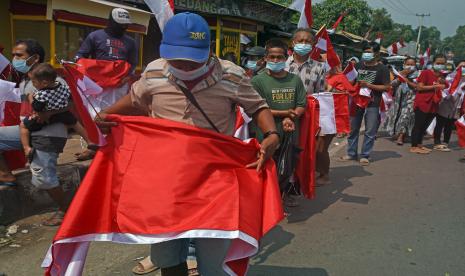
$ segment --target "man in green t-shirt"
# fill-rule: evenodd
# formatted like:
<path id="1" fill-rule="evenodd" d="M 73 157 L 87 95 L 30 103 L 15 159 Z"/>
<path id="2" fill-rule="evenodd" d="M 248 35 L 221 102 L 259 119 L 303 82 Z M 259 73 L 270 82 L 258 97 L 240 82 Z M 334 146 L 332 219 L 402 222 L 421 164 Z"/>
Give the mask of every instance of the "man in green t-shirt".
<path id="1" fill-rule="evenodd" d="M 272 39 L 267 42 L 265 47 L 266 51 L 265 56 L 266 66 L 266 70 L 253 78 L 252 83 L 254 88 L 267 102 L 274 117 L 277 129 L 280 134 L 281 144 L 284 140 L 285 136 L 291 137 L 297 147 L 298 137 L 299 119 L 305 110 L 306 100 L 306 92 L 300 77 L 285 71 L 288 47 L 286 43 L 278 39 Z M 295 201 L 285 190 L 289 183 L 289 179 L 280 179 L 280 189 L 283 194 L 284 202 L 289 208 L 297 205 Z M 289 149 L 289 147 L 282 147 L 275 155 L 275 160 L 279 157 L 282 150 Z M 259 140 L 263 139 L 263 134 L 257 130 L 257 137 Z M 294 168 L 292 168 L 292 172 L 287 172 L 287 175 L 292 175 Z"/>

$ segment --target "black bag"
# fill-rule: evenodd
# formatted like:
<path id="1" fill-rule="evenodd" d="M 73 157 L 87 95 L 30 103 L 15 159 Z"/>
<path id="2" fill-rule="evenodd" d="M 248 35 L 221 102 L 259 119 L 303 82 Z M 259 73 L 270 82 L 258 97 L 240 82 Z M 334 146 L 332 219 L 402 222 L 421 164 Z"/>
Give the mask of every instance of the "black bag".
<path id="1" fill-rule="evenodd" d="M 283 141 L 280 147 L 279 155 L 275 161 L 277 166 L 278 178 L 279 183 L 281 188 L 285 188 L 287 185 L 290 178 L 294 172 L 297 162 L 298 155 L 301 150 L 297 147 L 295 142 L 297 138 L 295 132 L 285 132 L 283 136 Z"/>

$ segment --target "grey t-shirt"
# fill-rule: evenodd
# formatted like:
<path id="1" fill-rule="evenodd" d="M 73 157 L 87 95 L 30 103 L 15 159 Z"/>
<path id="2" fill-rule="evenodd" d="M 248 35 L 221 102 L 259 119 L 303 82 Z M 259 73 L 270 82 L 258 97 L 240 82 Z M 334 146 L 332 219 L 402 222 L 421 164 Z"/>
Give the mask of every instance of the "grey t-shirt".
<path id="1" fill-rule="evenodd" d="M 65 125 L 61 123 L 56 123 L 54 124 L 46 125 L 39 131 L 31 132 L 31 144 L 33 148 L 41 151 L 50 152 L 62 152 L 67 140 L 67 129 Z M 22 96 L 27 97 L 27 95 L 36 91 L 36 88 L 32 85 L 32 81 L 28 80 L 24 80 L 19 84 L 20 92 Z M 65 80 L 59 77 L 57 79 L 58 82 L 66 84 Z"/>

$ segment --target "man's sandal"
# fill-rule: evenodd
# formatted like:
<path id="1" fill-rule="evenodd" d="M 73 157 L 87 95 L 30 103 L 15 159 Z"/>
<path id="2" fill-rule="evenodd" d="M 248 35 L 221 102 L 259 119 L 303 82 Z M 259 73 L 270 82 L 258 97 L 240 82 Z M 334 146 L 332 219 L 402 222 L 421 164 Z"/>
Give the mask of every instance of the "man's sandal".
<path id="1" fill-rule="evenodd" d="M 137 265 L 132 269 L 132 272 L 137 275 L 144 275 L 152 272 L 160 268 L 156 266 L 151 262 L 150 256 L 148 256 L 143 259 L 144 260 L 139 261 Z"/>

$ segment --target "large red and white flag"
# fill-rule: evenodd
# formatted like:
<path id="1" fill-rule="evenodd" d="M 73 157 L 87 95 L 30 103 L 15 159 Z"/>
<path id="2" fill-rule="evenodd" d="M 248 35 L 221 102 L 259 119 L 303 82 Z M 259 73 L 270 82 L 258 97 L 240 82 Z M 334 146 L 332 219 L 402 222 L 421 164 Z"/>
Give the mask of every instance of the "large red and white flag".
<path id="1" fill-rule="evenodd" d="M 121 86 L 121 82 L 124 77 L 128 76 L 131 70 L 131 65 L 127 61 L 121 60 L 109 61 L 111 60 L 98 60 L 94 59 L 80 58 L 77 62 L 78 65 L 77 70 L 92 80 L 102 88 L 113 88 Z"/>
<path id="2" fill-rule="evenodd" d="M 324 27 L 315 35 L 316 43 L 310 55 L 311 58 L 315 60 L 319 60 L 321 51 L 322 50 L 326 52 L 326 58 L 327 62 L 331 68 L 333 68 L 337 66 L 341 63 L 339 58 L 333 46 L 329 37 L 329 35 L 325 27 Z"/>
<path id="3" fill-rule="evenodd" d="M 316 93 L 312 94 L 318 101 L 320 109 L 319 122 L 321 134 L 327 134 L 348 133 L 350 132 L 349 111 L 349 105 L 348 94 L 342 93 L 321 92 L 323 93 Z"/>
<path id="4" fill-rule="evenodd" d="M 460 119 L 455 122 L 456 130 L 457 130 L 458 142 L 460 147 L 465 148 L 465 115 L 463 115 Z"/>
<path id="5" fill-rule="evenodd" d="M 90 142 L 95 145 L 102 146 L 106 144 L 105 138 L 95 123 L 89 112 L 84 103 L 88 100 L 87 96 L 84 92 L 81 87 L 85 84 L 85 80 L 86 76 L 73 67 L 70 63 L 63 63 L 65 78 L 66 79 L 71 92 L 72 97 L 74 106 L 85 129 L 86 129 Z"/>
<path id="6" fill-rule="evenodd" d="M 353 62 L 349 62 L 345 69 L 344 69 L 343 73 L 347 78 L 348 80 L 352 82 L 353 81 L 357 78 L 358 74 L 358 71 L 357 71 L 352 63 Z"/>
<path id="7" fill-rule="evenodd" d="M 456 69 L 455 74 L 455 75 L 450 86 L 448 90 L 450 95 L 453 95 L 458 92 L 458 89 L 461 83 L 463 83 L 462 80 L 462 66 L 460 66 Z"/>
<path id="8" fill-rule="evenodd" d="M 387 49 L 389 55 L 396 55 L 398 54 L 398 50 L 407 46 L 405 44 L 402 38 L 397 42 L 395 42 L 390 45 Z"/>
<path id="9" fill-rule="evenodd" d="M 167 21 L 173 16 L 174 16 L 174 0 L 144 0 L 147 5 L 154 15 L 157 21 L 161 31 L 163 31 L 164 27 L 165 26 Z"/>
<path id="10" fill-rule="evenodd" d="M 294 0 L 294 2 L 287 8 L 299 11 L 301 14 L 299 19 L 298 26 L 300 28 L 308 28 L 312 27 L 313 23 L 312 8 L 311 0 Z"/>
<path id="11" fill-rule="evenodd" d="M 228 239 L 232 241 L 223 265 L 225 272 L 231 275 L 246 275 L 249 258 L 258 252 L 260 239 L 284 218 L 274 161 L 269 160 L 261 172 L 245 167 L 256 160 L 260 144 L 254 139 L 246 143 L 233 137 L 173 121 L 139 116 L 112 116 L 107 118 L 117 123 L 108 137 L 108 144 L 97 153 L 68 210 L 42 265 L 46 269 L 46 275 L 58 275 L 77 276 L 82 274 L 89 245 L 91 241 L 105 241 L 132 244 L 151 244 L 183 238 L 213 238 Z M 154 144 L 163 146 L 154 148 Z"/>

